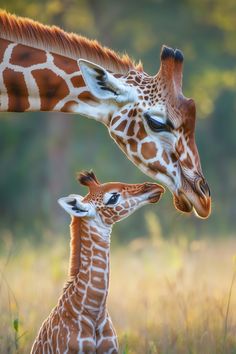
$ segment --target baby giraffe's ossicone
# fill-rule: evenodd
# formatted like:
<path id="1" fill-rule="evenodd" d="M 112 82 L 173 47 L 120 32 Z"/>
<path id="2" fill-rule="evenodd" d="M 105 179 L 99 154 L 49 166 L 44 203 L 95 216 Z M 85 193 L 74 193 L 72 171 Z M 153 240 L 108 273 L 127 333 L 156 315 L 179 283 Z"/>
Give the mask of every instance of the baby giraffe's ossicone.
<path id="1" fill-rule="evenodd" d="M 118 353 L 118 343 L 116 333 L 107 309 L 106 303 L 109 285 L 109 275 L 110 263 L 109 259 L 110 249 L 110 236 L 113 224 L 128 216 L 144 205 L 151 203 L 157 203 L 165 189 L 156 183 L 128 184 L 116 182 L 100 184 L 93 172 L 84 172 L 79 175 L 78 181 L 89 188 L 89 193 L 84 197 L 75 194 L 59 199 L 59 204 L 72 216 L 71 231 L 71 247 L 69 275 L 70 279 L 61 296 L 56 307 L 52 311 L 49 317 L 45 320 L 33 345 L 31 353 L 82 353 L 114 353 Z"/>

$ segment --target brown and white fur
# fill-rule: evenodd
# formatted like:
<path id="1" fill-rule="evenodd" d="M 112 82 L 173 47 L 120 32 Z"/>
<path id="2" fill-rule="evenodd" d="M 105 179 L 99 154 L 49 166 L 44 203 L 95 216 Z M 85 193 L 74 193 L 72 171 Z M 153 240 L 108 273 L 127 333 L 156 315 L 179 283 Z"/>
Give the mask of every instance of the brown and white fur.
<path id="1" fill-rule="evenodd" d="M 69 34 L 56 27 L 45 26 L 37 22 L 0 12 L 0 111 L 18 112 L 33 111 L 53 111 L 77 113 L 101 122 L 106 126 L 111 136 L 130 160 L 146 174 L 166 185 L 174 195 L 175 206 L 180 210 L 189 213 L 194 210 L 198 216 L 208 217 L 211 210 L 211 201 L 209 188 L 203 175 L 194 135 L 195 130 L 196 110 L 194 101 L 185 97 L 182 92 L 182 79 L 183 55 L 179 49 L 174 50 L 165 46 L 162 48 L 160 69 L 154 77 L 144 73 L 141 63 L 137 65 L 127 56 L 120 56 L 110 49 L 102 47 L 99 43 L 74 34 Z"/>
<path id="2" fill-rule="evenodd" d="M 36 354 L 96 353 L 105 354 L 118 353 L 118 343 L 116 333 L 107 309 L 106 303 L 109 285 L 110 262 L 109 258 L 110 248 L 110 237 L 113 224 L 127 217 L 141 207 L 149 203 L 156 203 L 164 191 L 162 187 L 154 183 L 133 184 L 115 183 L 100 184 L 93 172 L 80 173 L 79 182 L 89 187 L 89 193 L 84 198 L 78 195 L 72 195 L 59 199 L 59 204 L 72 216 L 71 231 L 70 279 L 57 305 L 43 324 L 33 345 L 31 353 Z"/>

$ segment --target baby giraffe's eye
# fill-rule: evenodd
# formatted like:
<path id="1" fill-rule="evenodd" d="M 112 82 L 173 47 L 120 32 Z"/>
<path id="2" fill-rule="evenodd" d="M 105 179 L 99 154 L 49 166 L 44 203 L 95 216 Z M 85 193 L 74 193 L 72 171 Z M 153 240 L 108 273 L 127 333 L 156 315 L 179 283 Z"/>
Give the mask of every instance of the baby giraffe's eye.
<path id="1" fill-rule="evenodd" d="M 105 205 L 112 205 L 116 204 L 120 196 L 120 194 L 114 193 L 109 199 L 106 203 Z"/>

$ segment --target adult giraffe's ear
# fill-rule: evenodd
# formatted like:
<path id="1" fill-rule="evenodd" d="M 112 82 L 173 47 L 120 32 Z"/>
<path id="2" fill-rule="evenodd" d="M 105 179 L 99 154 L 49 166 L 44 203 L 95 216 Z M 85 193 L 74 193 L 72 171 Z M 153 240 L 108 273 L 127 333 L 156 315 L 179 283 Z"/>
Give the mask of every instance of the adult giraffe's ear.
<path id="1" fill-rule="evenodd" d="M 61 197 L 63 198 L 58 199 L 58 202 L 64 210 L 72 216 L 81 217 L 89 217 L 91 218 L 95 216 L 95 211 L 92 205 L 91 204 L 82 202 L 82 197 L 78 195 L 73 194 L 66 197 Z"/>
<path id="2" fill-rule="evenodd" d="M 85 82 L 92 95 L 101 100 L 113 100 L 121 104 L 123 103 L 135 101 L 137 96 L 137 93 L 135 89 L 124 82 L 121 78 L 117 78 L 109 72 L 102 67 L 89 61 L 83 59 L 79 59 L 79 64 L 82 75 Z"/>

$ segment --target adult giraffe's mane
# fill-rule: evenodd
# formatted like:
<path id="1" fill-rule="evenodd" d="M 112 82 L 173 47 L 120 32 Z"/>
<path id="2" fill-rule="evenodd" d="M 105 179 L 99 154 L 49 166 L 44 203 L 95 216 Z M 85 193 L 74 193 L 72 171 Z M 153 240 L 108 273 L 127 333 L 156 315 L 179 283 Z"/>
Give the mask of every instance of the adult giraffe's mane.
<path id="1" fill-rule="evenodd" d="M 114 51 L 108 48 L 103 46 L 95 40 L 90 40 L 82 36 L 72 33 L 67 33 L 58 27 L 45 25 L 27 18 L 24 18 L 13 15 L 1 10 L 0 13 L 0 38 L 30 46 L 36 48 L 45 50 L 68 57 L 76 60 L 80 58 L 86 59 L 96 63 L 113 72 L 117 73 L 124 74 L 131 69 L 142 71 L 142 63 L 137 64 L 126 54 L 120 55 Z"/>

